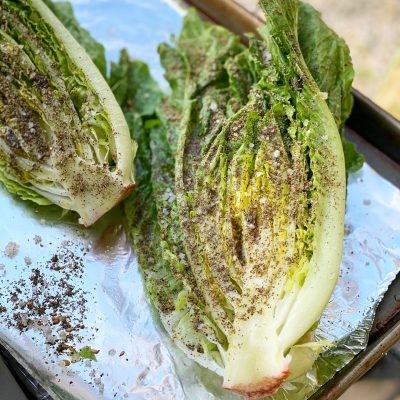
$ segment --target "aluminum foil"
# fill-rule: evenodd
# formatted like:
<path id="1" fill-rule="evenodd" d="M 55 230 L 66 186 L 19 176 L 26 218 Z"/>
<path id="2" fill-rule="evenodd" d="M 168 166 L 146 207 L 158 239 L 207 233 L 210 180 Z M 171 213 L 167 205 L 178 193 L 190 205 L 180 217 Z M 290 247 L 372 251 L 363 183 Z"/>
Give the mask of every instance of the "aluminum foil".
<path id="1" fill-rule="evenodd" d="M 164 332 L 145 294 L 139 267 L 124 233 L 121 208 L 115 209 L 89 230 L 80 228 L 74 216 L 55 207 L 42 207 L 21 201 L 0 187 L 1 232 L 0 241 L 0 341 L 48 392 L 55 399 L 144 399 L 175 400 L 236 399 L 240 398 L 221 389 L 221 379 L 189 359 L 178 350 Z M 365 347 L 376 306 L 400 268 L 400 190 L 382 177 L 367 164 L 360 171 L 349 176 L 348 187 L 344 252 L 339 281 L 316 334 L 338 345 L 319 357 L 313 371 L 300 382 L 290 383 L 276 395 L 277 399 L 304 400 Z M 156 0 L 145 2 L 138 0 L 74 0 L 77 19 L 106 47 L 108 60 L 117 60 L 119 48 L 127 47 L 131 54 L 148 62 L 153 74 L 165 88 L 155 48 L 158 43 L 169 38 L 170 34 L 179 32 L 183 11 L 173 3 Z M 32 301 L 37 309 L 33 316 Z M 41 310 L 38 305 L 51 305 Z"/>

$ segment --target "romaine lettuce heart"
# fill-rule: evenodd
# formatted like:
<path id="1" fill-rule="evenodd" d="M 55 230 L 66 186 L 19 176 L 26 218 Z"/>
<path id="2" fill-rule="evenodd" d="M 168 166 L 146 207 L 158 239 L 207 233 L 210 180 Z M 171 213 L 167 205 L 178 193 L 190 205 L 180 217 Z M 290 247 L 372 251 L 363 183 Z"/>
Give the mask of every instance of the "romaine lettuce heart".
<path id="1" fill-rule="evenodd" d="M 80 223 L 89 226 L 133 190 L 134 184 L 132 161 L 136 150 L 136 144 L 131 140 L 128 127 L 121 110 L 104 78 L 83 49 L 41 0 L 26 0 L 22 1 L 0 0 L 0 177 L 9 191 L 40 204 L 54 203 L 66 209 L 76 211 L 80 216 Z"/>
<path id="2" fill-rule="evenodd" d="M 139 156 L 136 161 L 139 188 L 125 204 L 131 239 L 137 251 L 148 291 L 166 329 L 176 344 L 197 362 L 223 376 L 224 387 L 250 398 L 260 398 L 274 393 L 284 382 L 306 374 L 319 354 L 329 343 L 315 340 L 313 332 L 336 283 L 342 252 L 346 177 L 341 130 L 351 108 L 351 82 L 353 74 L 347 45 L 324 24 L 315 10 L 295 0 L 266 0 L 262 3 L 266 16 L 266 26 L 260 30 L 261 40 L 251 37 L 249 47 L 242 46 L 238 37 L 222 28 L 203 22 L 192 10 L 185 18 L 181 33 L 172 45 L 162 44 L 158 49 L 172 92 L 159 107 L 157 120 L 150 121 L 140 135 Z M 326 77 L 319 69 L 323 59 L 329 66 Z"/>

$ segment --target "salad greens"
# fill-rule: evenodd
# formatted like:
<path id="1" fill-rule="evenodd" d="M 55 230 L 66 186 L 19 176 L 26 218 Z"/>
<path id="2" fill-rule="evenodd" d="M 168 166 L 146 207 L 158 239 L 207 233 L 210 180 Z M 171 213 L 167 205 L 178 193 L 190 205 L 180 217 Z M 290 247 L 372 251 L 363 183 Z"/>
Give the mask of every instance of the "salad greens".
<path id="1" fill-rule="evenodd" d="M 84 50 L 44 3 L 40 0 L 26 0 L 22 1 L 0 0 L 0 179 L 9 191 L 39 204 L 54 203 L 66 209 L 76 211 L 80 216 L 80 222 L 86 226 L 90 225 L 130 193 L 134 186 L 134 176 L 132 162 L 137 145 L 131 140 L 128 127 L 121 110 L 104 78 L 99 71 L 105 72 L 105 60 L 102 46 L 91 41 L 89 35 L 73 20 L 63 19 L 81 40 L 96 63 L 98 70 Z M 52 9 L 65 7 L 63 15 L 67 16 L 70 7 L 63 5 L 53 5 L 47 1 Z"/>
<path id="2" fill-rule="evenodd" d="M 354 72 L 351 60 L 349 49 L 345 41 L 341 38 L 323 22 L 319 13 L 312 6 L 300 2 L 298 20 L 298 38 L 300 47 L 305 61 L 314 79 L 321 91 L 326 97 L 326 101 L 336 121 L 341 136 L 345 160 L 346 172 L 354 172 L 361 168 L 364 161 L 364 157 L 357 150 L 354 144 L 346 140 L 343 134 L 344 125 L 351 112 L 353 101 L 351 90 L 352 83 L 354 76 Z"/>
<path id="3" fill-rule="evenodd" d="M 262 1 L 267 23 L 260 31 L 262 41 L 250 36 L 250 45 L 246 48 L 235 35 L 220 27 L 204 22 L 193 10 L 186 15 L 180 35 L 172 44 L 160 44 L 159 52 L 172 92 L 158 107 L 158 119 L 148 120 L 139 139 L 139 149 L 136 165 L 139 187 L 125 203 L 131 239 L 137 251 L 148 292 L 166 329 L 177 345 L 200 364 L 223 376 L 224 387 L 253 399 L 272 394 L 286 381 L 295 379 L 308 371 L 327 343 L 314 341 L 313 332 L 336 283 L 342 251 L 345 193 L 345 154 L 352 156 L 346 160 L 349 171 L 358 168 L 362 159 L 358 154 L 344 151 L 348 145 L 340 134 L 352 107 L 351 86 L 353 71 L 348 49 L 344 41 L 326 26 L 313 8 L 296 0 Z"/>
<path id="4" fill-rule="evenodd" d="M 124 49 L 118 63 L 113 63 L 107 77 L 104 50 L 75 20 L 70 4 L 44 1 L 86 51 L 100 72 L 96 71 L 82 50 L 39 0 L 16 2 L 0 0 L 0 10 L 15 21 L 13 30 L 0 16 L 0 51 L 34 63 L 15 65 L 0 61 L 0 84 L 10 89 L 20 109 L 27 112 L 39 139 L 28 146 L 21 125 L 26 122 L 22 117 L 15 118 L 4 94 L 0 95 L 0 178 L 10 191 L 41 204 L 52 202 L 80 212 L 82 222 L 88 225 L 115 203 L 117 191 L 131 187 L 134 146 L 127 136 L 126 122 L 139 147 L 135 159 L 136 189 L 125 202 L 127 230 L 138 255 L 147 290 L 166 330 L 177 345 L 190 357 L 223 377 L 224 387 L 252 399 L 272 394 L 286 381 L 294 381 L 307 372 L 327 343 L 315 341 L 313 332 L 336 282 L 342 250 L 345 191 L 345 170 L 354 171 L 362 165 L 363 158 L 342 135 L 344 123 L 352 108 L 351 86 L 353 73 L 348 47 L 323 21 L 313 8 L 296 0 L 261 0 L 267 23 L 260 30 L 261 40 L 250 35 L 249 46 L 244 46 L 239 38 L 223 28 L 205 22 L 192 10 L 185 18 L 180 36 L 171 44 L 161 44 L 158 52 L 172 91 L 169 96 L 163 95 L 143 62 L 132 60 Z M 87 177 L 111 179 L 113 196 L 103 194 L 93 198 L 93 181 L 80 193 L 71 193 L 61 173 L 64 169 L 53 147 L 66 141 L 72 158 L 92 166 L 103 160 L 102 168 L 88 167 Z M 42 93 L 30 71 L 46 78 L 52 93 Z M 24 23 L 40 38 L 43 32 L 51 32 L 47 41 L 30 40 L 23 27 Z M 124 114 L 124 119 L 101 75 L 105 78 Z M 65 106 L 50 101 L 50 95 L 66 100 Z M 61 127 L 69 133 L 58 139 Z M 10 156 L 10 146 L 17 151 L 16 156 Z M 120 132 L 109 128 L 119 126 Z"/>

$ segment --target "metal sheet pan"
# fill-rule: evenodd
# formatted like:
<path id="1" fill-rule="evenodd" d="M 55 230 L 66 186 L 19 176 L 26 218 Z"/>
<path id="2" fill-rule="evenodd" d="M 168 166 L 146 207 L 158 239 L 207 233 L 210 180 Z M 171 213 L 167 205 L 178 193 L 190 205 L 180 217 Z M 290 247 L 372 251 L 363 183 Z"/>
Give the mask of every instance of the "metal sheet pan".
<path id="1" fill-rule="evenodd" d="M 2 190 L 0 194 L 0 208 L 3 214 L 0 250 L 5 250 L 0 256 L 0 287 L 6 312 L 1 314 L 0 341 L 43 386 L 54 398 L 65 399 L 126 399 L 196 399 L 237 398 L 218 389 L 219 381 L 202 370 L 176 350 L 157 322 L 143 290 L 140 272 L 123 230 L 120 209 L 116 209 L 90 230 L 84 230 L 76 224 L 76 218 L 70 215 L 65 216 L 57 207 L 41 208 L 20 201 Z M 338 348 L 341 361 L 329 370 L 339 369 L 366 345 L 375 307 L 400 267 L 399 240 L 400 192 L 393 177 L 386 180 L 384 176 L 391 163 L 381 159 L 381 167 L 371 159 L 360 172 L 351 176 L 349 180 L 346 222 L 348 228 L 341 279 L 322 321 L 320 335 L 340 343 Z M 155 43 L 168 38 L 169 34 L 179 30 L 182 12 L 175 6 L 156 0 L 146 3 L 136 0 L 96 1 L 75 1 L 75 7 L 79 20 L 106 46 L 109 59 L 115 59 L 119 47 L 128 46 L 131 52 L 149 63 L 154 74 L 161 81 L 161 71 L 155 55 Z M 47 314 L 47 320 L 27 315 L 21 320 L 28 325 L 19 330 L 12 321 L 16 312 L 21 312 L 19 305 L 38 293 L 32 281 L 33 269 L 40 269 L 48 297 L 64 290 L 58 283 L 70 266 L 64 262 L 71 255 L 78 273 L 72 277 L 75 290 L 85 301 L 85 308 L 79 308 L 74 301 L 65 303 L 63 312 L 79 327 L 69 342 L 78 351 L 86 346 L 98 351 L 95 362 L 84 358 L 67 366 L 65 361 L 69 359 L 69 352 L 57 352 L 49 341 L 62 339 L 65 333 L 58 325 L 50 323 L 52 309 Z M 13 300 L 15 290 L 24 284 L 29 290 L 18 295 L 18 302 Z M 52 268 L 55 254 L 61 261 L 62 270 Z M 327 354 L 324 360 L 333 361 L 332 355 Z"/>

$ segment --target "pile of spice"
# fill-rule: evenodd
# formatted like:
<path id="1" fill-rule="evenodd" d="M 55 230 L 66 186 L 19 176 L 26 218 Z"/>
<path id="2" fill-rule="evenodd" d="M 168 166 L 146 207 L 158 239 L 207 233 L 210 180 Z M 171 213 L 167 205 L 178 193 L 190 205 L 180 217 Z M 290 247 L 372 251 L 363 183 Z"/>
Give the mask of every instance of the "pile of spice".
<path id="1" fill-rule="evenodd" d="M 80 251 L 74 252 L 72 243 L 66 240 L 48 260 L 34 265 L 25 257 L 25 268 L 30 268 L 30 276 L 22 278 L 9 284 L 8 294 L 3 297 L 0 312 L 0 317 L 8 327 L 17 328 L 21 333 L 30 330 L 41 333 L 44 338 L 49 353 L 63 354 L 74 359 L 80 350 L 83 339 L 81 332 L 85 329 L 84 322 L 87 311 L 87 293 L 82 288 L 83 272 L 84 268 L 83 257 L 86 253 Z M 35 244 L 40 245 L 41 241 L 34 237 Z M 6 312 L 8 308 L 11 312 Z"/>

